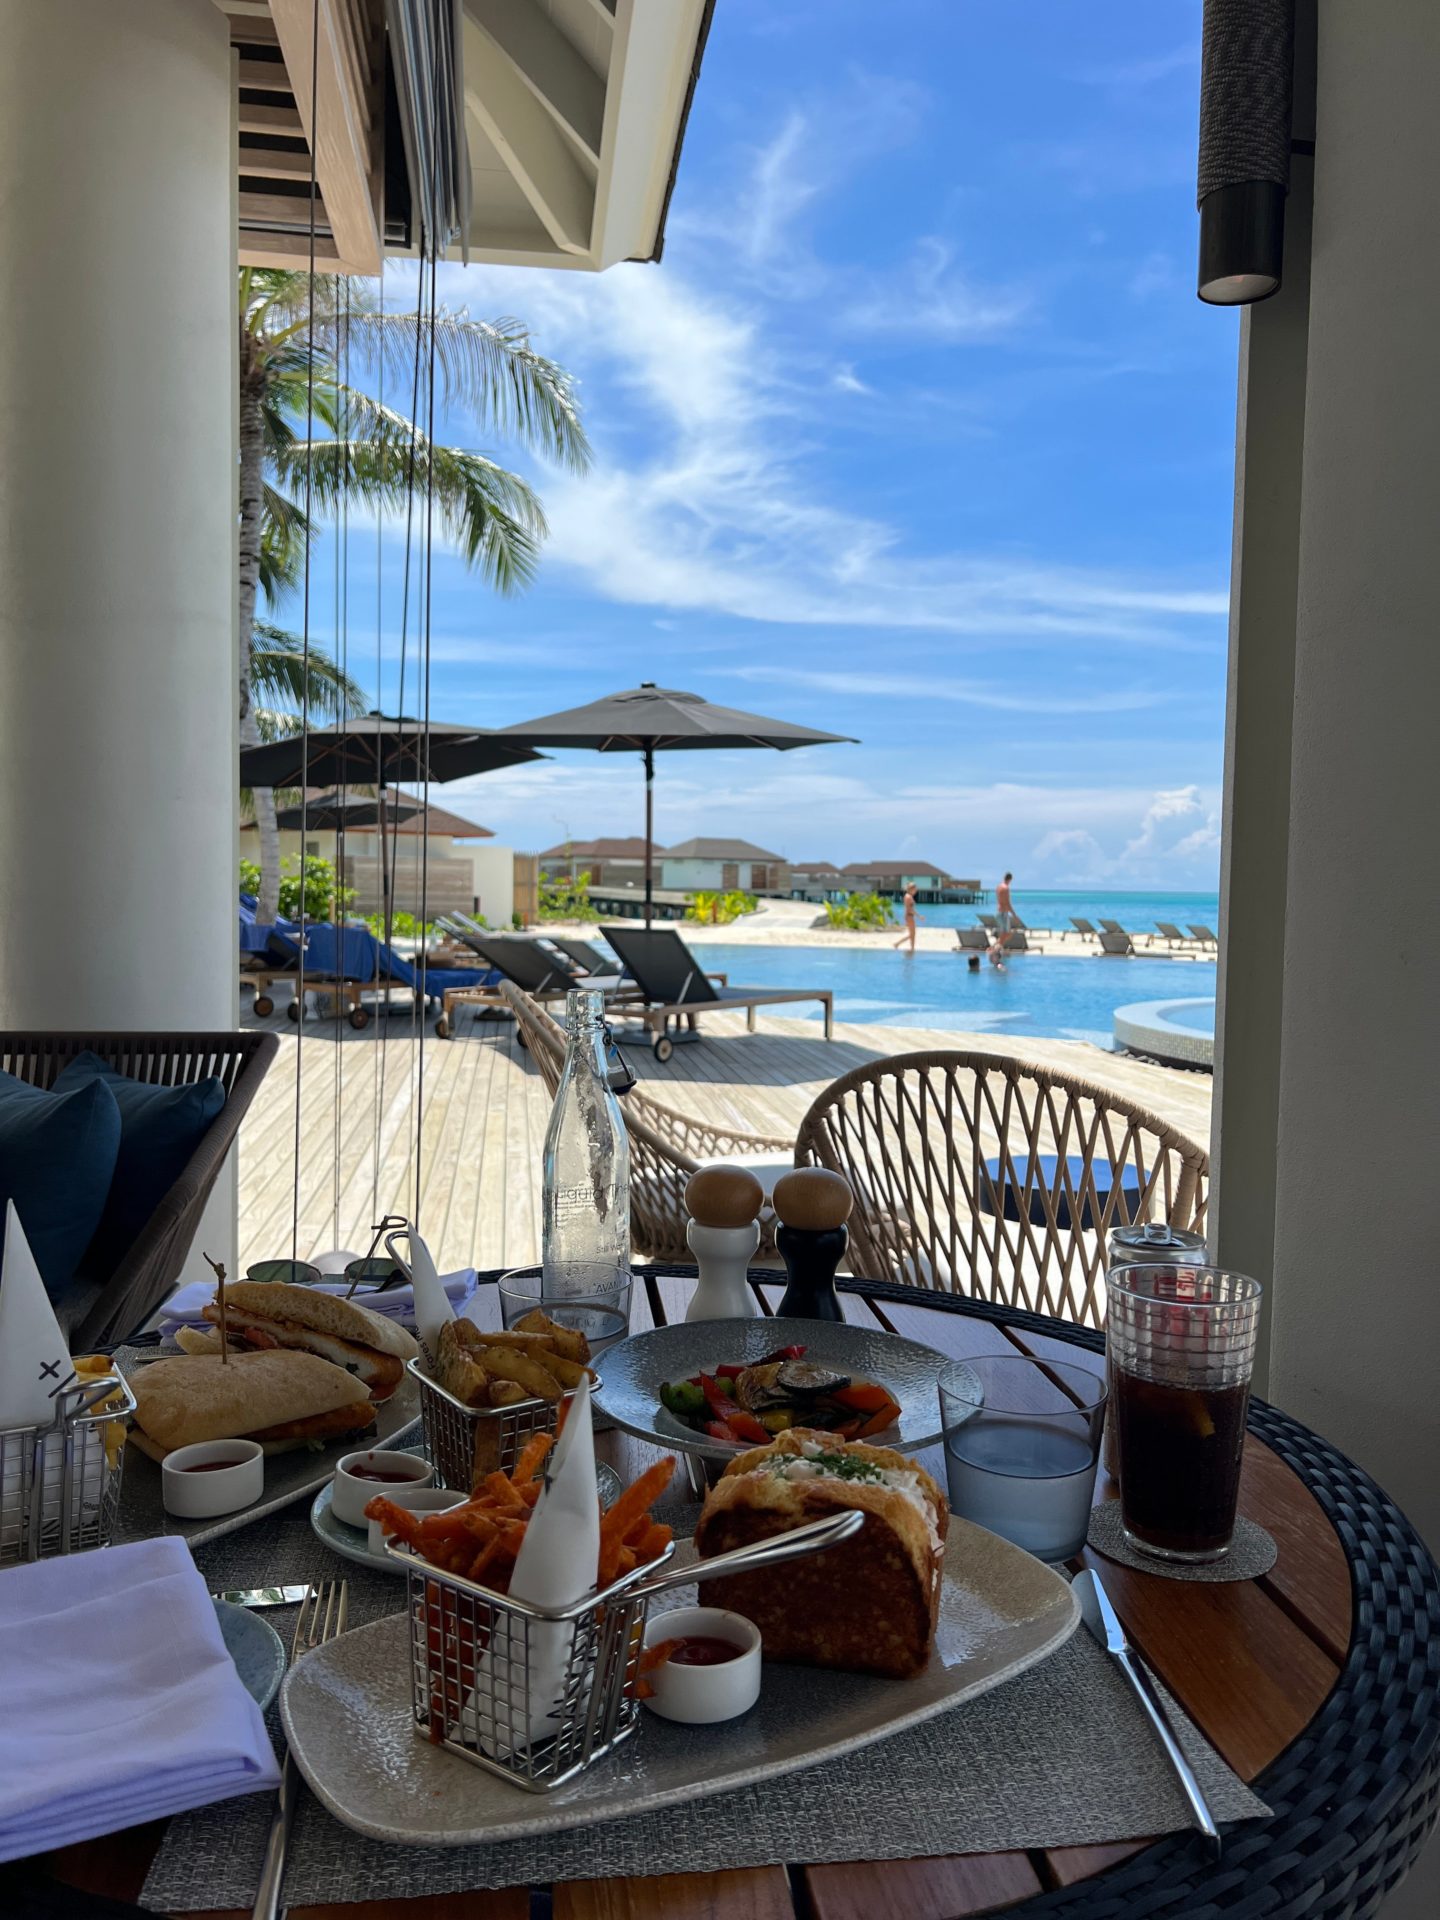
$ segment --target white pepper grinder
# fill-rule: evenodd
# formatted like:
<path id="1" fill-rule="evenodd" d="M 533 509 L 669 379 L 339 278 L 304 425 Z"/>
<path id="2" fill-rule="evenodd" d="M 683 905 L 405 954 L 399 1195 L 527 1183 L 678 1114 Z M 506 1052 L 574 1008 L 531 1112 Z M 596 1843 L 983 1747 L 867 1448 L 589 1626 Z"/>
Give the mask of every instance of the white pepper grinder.
<path id="1" fill-rule="evenodd" d="M 748 1281 L 748 1267 L 760 1241 L 759 1214 L 766 1198 L 760 1181 L 748 1169 L 724 1164 L 698 1168 L 687 1184 L 684 1203 L 691 1217 L 687 1224 L 687 1241 L 698 1262 L 699 1279 L 686 1314 L 687 1321 L 759 1317 L 761 1309 Z"/>

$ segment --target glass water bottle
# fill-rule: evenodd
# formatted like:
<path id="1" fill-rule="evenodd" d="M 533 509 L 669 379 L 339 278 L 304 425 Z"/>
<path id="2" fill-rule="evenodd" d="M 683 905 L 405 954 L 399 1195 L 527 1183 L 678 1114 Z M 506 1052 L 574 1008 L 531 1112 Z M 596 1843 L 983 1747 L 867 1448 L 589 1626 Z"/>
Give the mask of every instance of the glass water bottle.
<path id="1" fill-rule="evenodd" d="M 577 989 L 567 994 L 567 1053 L 543 1148 L 543 1294 L 547 1299 L 592 1301 L 600 1311 L 622 1312 L 627 1323 L 630 1278 L 629 1143 L 620 1107 L 608 1078 L 601 992 Z"/>

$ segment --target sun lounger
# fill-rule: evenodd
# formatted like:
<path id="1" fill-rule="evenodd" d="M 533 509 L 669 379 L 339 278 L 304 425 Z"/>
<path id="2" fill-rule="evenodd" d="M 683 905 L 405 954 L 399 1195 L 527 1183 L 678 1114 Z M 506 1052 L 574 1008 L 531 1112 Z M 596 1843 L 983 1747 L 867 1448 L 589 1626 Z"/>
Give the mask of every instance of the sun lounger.
<path id="1" fill-rule="evenodd" d="M 1098 929 L 1087 919 L 1082 917 L 1070 916 L 1071 925 L 1082 938 L 1099 938 Z"/>
<path id="2" fill-rule="evenodd" d="M 701 1012 L 745 1009 L 749 1031 L 755 1031 L 755 1010 L 760 1006 L 815 1000 L 823 1006 L 825 1039 L 833 1038 L 833 994 L 827 990 L 771 989 L 714 985 L 678 934 L 668 929 L 607 926 L 600 929 L 623 962 L 628 976 L 644 999 L 625 1009 L 650 1031 L 652 1048 L 658 1061 L 669 1059 L 676 1039 L 699 1039 L 693 1018 Z M 691 1030 L 671 1036 L 671 1021 L 687 1020 Z"/>
<path id="3" fill-rule="evenodd" d="M 1173 950 L 1175 947 L 1185 948 L 1195 944 L 1195 936 L 1186 933 L 1178 926 L 1173 923 L 1157 921 L 1157 935 L 1165 939 L 1167 946 Z M 1150 943 L 1153 944 L 1155 936 L 1150 936 Z"/>
<path id="4" fill-rule="evenodd" d="M 478 969 L 425 966 L 394 951 L 363 927 L 347 925 L 343 929 L 328 923 L 307 923 L 303 930 L 304 952 L 303 986 L 332 996 L 348 1004 L 350 1026 L 362 1030 L 372 1018 L 363 998 L 366 993 L 385 993 L 392 985 L 407 988 L 419 1003 L 443 1003 L 446 992 L 458 989 L 494 992 L 500 976 Z M 270 988 L 278 981 L 291 981 L 296 995 L 287 1009 L 291 1018 L 300 1019 L 299 995 L 301 987 L 300 928 L 293 939 L 276 936 L 291 951 L 284 965 L 261 969 L 252 975 L 257 988 L 254 1010 L 262 1018 L 275 1010 Z"/>
<path id="5" fill-rule="evenodd" d="M 993 934 L 999 931 L 999 922 L 997 914 L 977 914 L 977 919 L 981 927 Z"/>
<path id="6" fill-rule="evenodd" d="M 1218 947 L 1218 935 L 1205 924 L 1190 924 L 1190 931 L 1198 943 L 1203 946 Z"/>
<path id="7" fill-rule="evenodd" d="M 1101 930 L 1114 935 L 1123 935 L 1129 939 L 1128 931 L 1116 920 L 1101 917 L 1099 923 Z"/>
<path id="8" fill-rule="evenodd" d="M 576 968 L 594 978 L 619 977 L 623 972 L 623 965 L 617 958 L 602 953 L 598 947 L 583 939 L 547 934 L 543 936 L 547 943 L 569 959 Z"/>
<path id="9" fill-rule="evenodd" d="M 956 929 L 958 946 L 959 951 L 986 952 L 991 944 L 991 935 L 982 927 L 961 927 Z"/>
<path id="10" fill-rule="evenodd" d="M 1130 957 L 1136 953 L 1133 940 L 1128 933 L 1121 929 L 1117 931 L 1104 931 L 1099 936 L 1102 952 L 1107 955 Z"/>

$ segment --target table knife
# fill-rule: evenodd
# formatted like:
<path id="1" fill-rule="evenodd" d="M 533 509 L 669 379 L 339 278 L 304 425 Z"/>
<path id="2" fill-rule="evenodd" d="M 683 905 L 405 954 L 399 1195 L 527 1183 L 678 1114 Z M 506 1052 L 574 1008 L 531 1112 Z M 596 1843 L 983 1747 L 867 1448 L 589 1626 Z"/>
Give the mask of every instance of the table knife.
<path id="1" fill-rule="evenodd" d="M 297 1604 L 310 1590 L 308 1582 L 296 1585 L 272 1586 L 252 1589 L 216 1591 L 211 1597 L 216 1600 L 244 1608 L 256 1609 Z"/>
<path id="2" fill-rule="evenodd" d="M 1098 1576 L 1088 1568 L 1077 1575 L 1072 1583 L 1086 1627 L 1097 1642 L 1112 1656 L 1134 1691 L 1167 1755 L 1214 1858 L 1219 1859 L 1222 1847 L 1221 1835 L 1192 1768 L 1174 1734 L 1148 1671 L 1130 1646 L 1121 1623 Z"/>

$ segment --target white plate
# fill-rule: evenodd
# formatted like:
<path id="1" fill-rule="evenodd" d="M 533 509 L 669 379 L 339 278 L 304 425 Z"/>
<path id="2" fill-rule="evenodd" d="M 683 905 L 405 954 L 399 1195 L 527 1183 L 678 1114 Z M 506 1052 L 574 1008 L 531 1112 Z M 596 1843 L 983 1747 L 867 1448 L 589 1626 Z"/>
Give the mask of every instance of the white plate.
<path id="1" fill-rule="evenodd" d="M 717 1365 L 755 1363 L 779 1348 L 797 1343 L 806 1347 L 806 1360 L 885 1386 L 900 1404 L 900 1417 L 893 1427 L 872 1437 L 873 1444 L 911 1452 L 937 1443 L 941 1437 L 938 1395 L 938 1376 L 958 1364 L 931 1348 L 877 1327 L 808 1319 L 770 1317 L 745 1320 L 683 1322 L 632 1336 L 606 1351 L 604 1383 L 596 1398 L 597 1409 L 625 1430 L 663 1446 L 712 1459 L 728 1459 L 744 1449 L 692 1430 L 662 1406 L 659 1395 L 660 1384 L 712 1371 Z"/>
<path id="2" fill-rule="evenodd" d="M 385 1553 L 373 1551 L 369 1545 L 368 1528 L 355 1528 L 336 1518 L 332 1509 L 333 1482 L 327 1482 L 315 1499 L 310 1514 L 312 1529 L 322 1542 L 344 1558 L 388 1574 L 404 1574 L 405 1566 Z M 622 1483 L 616 1471 L 605 1463 L 596 1462 L 597 1489 L 602 1508 L 608 1508 L 619 1495 Z"/>
<path id="3" fill-rule="evenodd" d="M 720 1726 L 686 1727 L 645 1716 L 635 1735 L 568 1786 L 549 1796 L 531 1795 L 418 1737 L 412 1715 L 408 1618 L 399 1613 L 317 1649 L 291 1670 L 281 1691 L 281 1712 L 290 1751 L 315 1794 L 334 1816 L 360 1833 L 398 1845 L 463 1846 L 576 1827 L 697 1799 L 832 1759 L 959 1705 L 1042 1661 L 1069 1637 L 1079 1617 L 1078 1602 L 1061 1576 L 992 1533 L 951 1518 L 935 1649 L 925 1672 L 908 1682 L 782 1665 L 766 1666 L 760 1702 L 748 1714 Z M 694 1589 L 678 1588 L 661 1597 L 658 1607 L 692 1606 Z"/>

